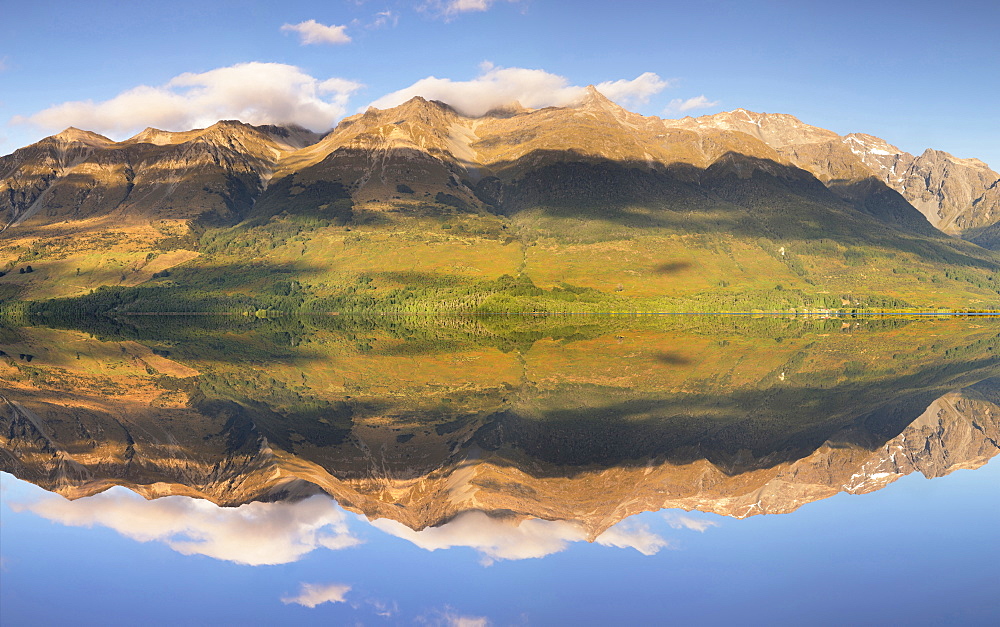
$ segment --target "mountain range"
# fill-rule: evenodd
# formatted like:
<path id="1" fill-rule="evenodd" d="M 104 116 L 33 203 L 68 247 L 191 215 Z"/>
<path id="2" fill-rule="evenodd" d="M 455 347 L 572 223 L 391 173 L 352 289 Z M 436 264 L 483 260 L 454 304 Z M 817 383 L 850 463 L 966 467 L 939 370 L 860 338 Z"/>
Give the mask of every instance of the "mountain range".
<path id="1" fill-rule="evenodd" d="M 892 197 L 887 190 L 895 190 L 939 231 L 974 239 L 1000 222 L 1000 175 L 977 159 L 960 159 L 930 148 L 917 158 L 877 137 L 856 133 L 844 136 L 805 124 L 791 115 L 754 113 L 743 109 L 702 117 L 667 120 L 630 113 L 590 88 L 586 99 L 576 107 L 528 110 L 515 103 L 476 119 L 461 115 L 443 103 L 416 98 L 389 111 L 372 110 L 346 119 L 325 137 L 296 127 L 254 126 L 227 120 L 206 129 L 172 133 L 150 128 L 120 143 L 94 133 L 71 128 L 0 159 L 0 210 L 7 226 L 40 224 L 98 216 L 191 218 L 210 213 L 222 218 L 245 218 L 273 181 L 297 175 L 299 185 L 322 181 L 340 183 L 354 203 L 390 203 L 450 190 L 468 206 L 489 207 L 508 213 L 534 203 L 521 179 L 549 165 L 568 162 L 633 164 L 655 173 L 687 165 L 702 170 L 739 155 L 769 162 L 772 173 L 791 166 L 804 170 L 862 210 L 878 195 Z M 917 225 L 921 221 L 893 198 L 903 221 Z"/>
<path id="2" fill-rule="evenodd" d="M 443 103 L 416 98 L 389 110 L 372 109 L 346 119 L 324 136 L 300 128 L 222 121 L 206 129 L 172 133 L 150 128 L 122 142 L 73 128 L 0 158 L 0 270 L 0 299 L 77 296 L 102 285 L 138 286 L 174 265 L 213 267 L 242 259 L 286 260 L 292 254 L 285 233 L 294 224 L 303 258 L 309 248 L 324 247 L 332 254 L 301 262 L 327 274 L 298 282 L 315 298 L 339 295 L 361 275 L 370 274 L 377 301 L 396 288 L 415 285 L 401 276 L 410 271 L 475 280 L 524 275 L 544 289 L 564 284 L 633 299 L 719 300 L 720 287 L 738 291 L 734 302 L 757 303 L 763 275 L 775 278 L 766 287 L 799 290 L 798 300 L 779 294 L 780 307 L 876 304 L 873 295 L 891 295 L 885 304 L 961 308 L 999 304 L 994 283 L 999 259 L 987 249 L 1000 247 L 1000 175 L 981 162 L 929 149 L 917 158 L 880 139 L 862 134 L 838 135 L 786 115 L 737 111 L 669 121 L 630 113 L 591 88 L 578 105 L 528 110 L 515 103 L 472 119 Z M 609 267 L 583 267 L 608 247 L 620 249 Z M 44 274 L 18 278 L 9 273 L 29 263 Z M 394 239 L 420 243 L 381 250 L 391 232 Z M 86 257 L 97 250 L 121 257 L 103 263 Z M 450 258 L 446 268 L 427 263 L 427 255 Z M 489 265 L 471 255 L 470 246 L 493 258 Z M 900 275 L 881 282 L 871 275 L 891 270 Z M 359 248 L 358 238 L 381 242 Z M 359 262 L 368 249 L 377 259 Z"/>

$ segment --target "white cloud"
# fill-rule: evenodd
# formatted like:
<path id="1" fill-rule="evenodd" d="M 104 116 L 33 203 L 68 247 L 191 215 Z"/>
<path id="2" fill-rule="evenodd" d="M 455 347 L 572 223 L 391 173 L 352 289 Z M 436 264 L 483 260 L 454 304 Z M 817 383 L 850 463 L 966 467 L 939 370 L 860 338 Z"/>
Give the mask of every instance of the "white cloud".
<path id="1" fill-rule="evenodd" d="M 570 85 L 567 78 L 541 70 L 521 68 L 500 68 L 484 62 L 479 76 L 469 81 L 455 81 L 443 78 L 429 77 L 420 80 L 408 87 L 386 95 L 370 104 L 377 108 L 392 108 L 416 96 L 443 101 L 465 115 L 480 116 L 495 108 L 517 102 L 528 108 L 539 108 L 549 106 L 569 106 L 582 100 L 586 93 L 585 87 Z M 620 102 L 639 103 L 648 101 L 649 97 L 667 87 L 668 83 L 653 73 L 647 72 L 632 80 L 607 81 L 596 86 L 605 95 Z"/>
<path id="2" fill-rule="evenodd" d="M 419 6 L 419 10 L 429 12 L 435 15 L 442 16 L 448 19 L 464 13 L 481 12 L 488 11 L 493 5 L 497 4 L 498 0 L 429 0 L 423 4 Z M 507 2 L 516 3 L 521 0 L 506 0 Z"/>
<path id="3" fill-rule="evenodd" d="M 8 69 L 9 65 L 7 59 L 9 59 L 5 56 L 6 57 L 0 57 L 0 72 L 2 72 Z"/>
<path id="4" fill-rule="evenodd" d="M 684 100 L 682 99 L 672 99 L 663 113 L 672 113 L 685 112 L 694 110 L 711 108 L 719 105 L 721 101 L 710 101 L 703 95 Z"/>
<path id="5" fill-rule="evenodd" d="M 446 524 L 415 531 L 398 522 L 385 519 L 373 521 L 373 525 L 390 534 L 407 540 L 420 547 L 430 551 L 460 546 L 473 548 L 484 556 L 483 563 L 487 565 L 499 560 L 516 560 L 538 558 L 565 550 L 571 542 L 587 541 L 587 531 L 581 524 L 570 521 L 554 521 L 531 519 L 519 522 L 491 517 L 481 511 L 468 511 L 460 514 Z M 655 553 L 667 543 L 644 527 L 633 529 L 616 526 L 608 530 L 596 539 L 597 543 L 607 546 L 634 548 L 647 555 Z"/>
<path id="6" fill-rule="evenodd" d="M 615 101 L 623 106 L 632 106 L 647 103 L 651 96 L 658 94 L 664 89 L 670 86 L 670 82 L 662 79 L 657 74 L 650 72 L 646 72 L 631 80 L 619 79 L 621 80 L 603 82 L 596 85 L 597 89 L 608 98 Z"/>
<path id="7" fill-rule="evenodd" d="M 353 41 L 346 33 L 346 25 L 323 25 L 311 19 L 297 24 L 284 24 L 280 29 L 285 32 L 297 32 L 300 37 L 300 41 L 302 45 L 325 44 L 345 44 Z"/>
<path id="8" fill-rule="evenodd" d="M 374 19 L 368 26 L 368 28 L 376 29 L 392 25 L 394 28 L 398 23 L 399 19 L 399 15 L 390 10 L 375 13 Z"/>
<path id="9" fill-rule="evenodd" d="M 465 12 L 484 11 L 488 10 L 493 2 L 490 0 L 453 0 L 447 4 L 446 10 L 449 12 L 458 13 Z"/>
<path id="10" fill-rule="evenodd" d="M 110 135 L 127 136 L 147 126 L 176 131 L 208 126 L 221 119 L 237 119 L 252 124 L 295 123 L 317 131 L 325 130 L 346 113 L 348 98 L 363 86 L 353 81 L 337 78 L 323 80 L 310 76 L 297 67 L 285 64 L 252 62 L 196 73 L 181 74 L 160 87 L 138 86 L 105 101 L 72 101 L 53 106 L 32 115 L 14 117 L 12 123 L 29 123 L 52 131 L 74 126 Z"/>
<path id="11" fill-rule="evenodd" d="M 124 488 L 117 487 L 97 495 L 71 502 L 55 494 L 40 495 L 34 502 L 11 505 L 16 511 L 27 510 L 50 520 L 71 526 L 87 526 L 98 525 L 110 528 L 125 536 L 141 542 L 158 541 L 185 555 L 200 554 L 217 559 L 252 565 L 289 563 L 320 547 L 336 550 L 360 544 L 348 529 L 346 515 L 329 497 L 317 496 L 295 503 L 250 503 L 234 508 L 219 507 L 208 501 L 178 496 L 171 496 L 149 501 Z"/>
<path id="12" fill-rule="evenodd" d="M 286 604 L 290 604 L 295 603 L 310 608 L 314 608 L 318 605 L 325 603 L 338 603 L 345 602 L 345 595 L 351 590 L 351 586 L 340 584 L 317 584 L 301 583 L 300 593 L 294 597 L 284 597 L 280 600 Z"/>
<path id="13" fill-rule="evenodd" d="M 664 518 L 673 529 L 680 529 L 684 528 L 704 533 L 709 527 L 719 527 L 719 522 L 706 519 L 695 518 L 679 514 L 665 514 Z"/>

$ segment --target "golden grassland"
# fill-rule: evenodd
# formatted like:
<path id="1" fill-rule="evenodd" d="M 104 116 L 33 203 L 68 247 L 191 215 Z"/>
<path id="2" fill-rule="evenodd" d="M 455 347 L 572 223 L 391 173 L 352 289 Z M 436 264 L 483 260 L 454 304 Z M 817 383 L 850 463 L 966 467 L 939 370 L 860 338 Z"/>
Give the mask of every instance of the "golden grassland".
<path id="1" fill-rule="evenodd" d="M 11 297 L 38 300 L 53 298 L 79 296 L 99 287 L 111 285 L 136 286 L 150 280 L 155 274 L 196 258 L 198 253 L 183 246 L 194 244 L 187 223 L 180 220 L 165 220 L 154 223 L 108 224 L 106 220 L 91 220 L 64 225 L 50 225 L 22 233 L 4 234 L 0 239 L 0 269 L 7 272 L 0 280 L 0 300 Z M 31 265 L 33 272 L 25 274 L 18 271 Z"/>
<path id="2" fill-rule="evenodd" d="M 99 223 L 71 232 L 56 228 L 0 239 L 0 300 L 38 301 L 87 295 L 100 286 L 156 288 L 164 306 L 196 297 L 203 304 L 214 297 L 228 299 L 230 310 L 432 312 L 515 312 L 826 311 L 830 310 L 949 311 L 1000 310 L 1000 264 L 986 252 L 967 245 L 961 250 L 900 240 L 889 245 L 828 239 L 765 238 L 722 232 L 694 233 L 678 228 L 632 228 L 604 219 L 554 216 L 541 211 L 526 211 L 511 217 L 471 214 L 425 217 L 383 211 L 348 225 L 281 215 L 260 223 L 204 230 L 198 237 L 181 221 L 111 228 Z M 494 284 L 504 276 L 538 289 L 511 289 L 512 284 Z"/>

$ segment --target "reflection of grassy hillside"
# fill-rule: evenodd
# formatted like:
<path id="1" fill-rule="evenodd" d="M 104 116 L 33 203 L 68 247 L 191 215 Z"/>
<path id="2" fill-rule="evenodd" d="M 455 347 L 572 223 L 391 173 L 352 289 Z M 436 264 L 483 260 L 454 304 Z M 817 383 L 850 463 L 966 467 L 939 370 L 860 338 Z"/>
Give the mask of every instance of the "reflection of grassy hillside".
<path id="1" fill-rule="evenodd" d="M 705 458 L 732 475 L 801 458 L 840 432 L 850 446 L 876 447 L 897 434 L 940 395 L 997 375 L 1000 329 L 987 321 L 963 319 L 836 319 L 721 317 L 401 317 L 351 318 L 141 317 L 95 329 L 102 339 L 75 331 L 34 328 L 0 331 L 0 371 L 5 397 L 60 417 L 63 432 L 82 415 L 92 422 L 103 412 L 135 433 L 165 429 L 185 434 L 199 433 L 195 449 L 223 446 L 228 455 L 253 455 L 264 438 L 275 452 L 316 463 L 339 477 L 367 480 L 437 472 L 470 456 L 487 456 L 494 466 L 511 465 L 535 476 L 574 476 L 589 469 L 642 465 L 654 459 L 682 464 Z"/>
<path id="2" fill-rule="evenodd" d="M 141 317 L 89 326 L 86 319 L 70 321 L 104 339 L 87 341 L 95 347 L 109 343 L 148 347 L 147 352 L 201 372 L 199 383 L 205 397 L 261 403 L 276 407 L 345 402 L 346 398 L 390 414 L 435 410 L 449 415 L 516 408 L 522 416 L 544 417 L 562 408 L 601 406 L 634 398 L 731 394 L 734 390 L 843 389 L 901 382 L 929 369 L 944 373 L 953 366 L 959 374 L 970 362 L 989 360 L 997 334 L 990 326 L 960 319 L 913 320 L 852 318 L 825 320 L 779 318 L 615 317 L 376 318 L 363 321 L 343 317 L 279 318 L 267 321 L 239 316 L 156 319 Z M 39 353 L 31 368 L 79 366 L 96 348 L 85 350 L 83 361 L 59 347 L 75 345 L 68 340 L 40 340 L 37 331 L 30 331 L 34 345 L 46 349 L 48 357 L 31 348 L 12 344 L 7 353 Z M 115 356 L 118 349 L 110 347 L 97 355 Z"/>

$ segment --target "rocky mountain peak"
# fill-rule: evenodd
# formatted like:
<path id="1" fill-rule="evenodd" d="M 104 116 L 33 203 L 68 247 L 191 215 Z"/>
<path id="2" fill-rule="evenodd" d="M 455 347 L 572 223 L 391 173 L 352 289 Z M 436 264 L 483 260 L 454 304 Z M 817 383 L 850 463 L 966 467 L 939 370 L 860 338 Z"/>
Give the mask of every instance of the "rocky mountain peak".
<path id="1" fill-rule="evenodd" d="M 793 115 L 755 112 L 740 108 L 730 112 L 726 112 L 694 118 L 686 118 L 688 127 L 703 128 L 714 128 L 719 130 L 744 132 L 766 143 L 772 147 L 778 149 L 791 145 L 827 140 L 838 137 L 836 133 L 806 124 Z"/>
<path id="2" fill-rule="evenodd" d="M 94 147 L 100 147 L 109 145 L 114 143 L 111 139 L 90 131 L 83 130 L 70 126 L 61 132 L 51 137 L 54 139 L 66 143 L 79 143 Z"/>
<path id="3" fill-rule="evenodd" d="M 585 93 L 583 97 L 577 105 L 577 108 L 581 108 L 586 110 L 601 109 L 612 111 L 624 111 L 624 109 L 611 100 L 602 93 L 593 85 L 588 85 L 585 89 Z"/>
<path id="4" fill-rule="evenodd" d="M 523 106 L 517 99 L 511 102 L 494 108 L 487 112 L 483 117 L 492 118 L 508 118 L 527 113 L 529 113 L 533 110 Z"/>
<path id="5" fill-rule="evenodd" d="M 188 133 L 179 133 L 166 131 L 152 127 L 148 127 L 125 141 L 125 143 L 140 143 L 151 144 L 160 146 L 177 144 L 183 142 Z"/>
<path id="6" fill-rule="evenodd" d="M 296 124 L 289 124 L 285 125 L 264 125 L 256 126 L 257 130 L 266 133 L 279 144 L 283 144 L 291 149 L 299 149 L 313 145 L 322 139 L 325 134 L 315 132 Z"/>
<path id="7" fill-rule="evenodd" d="M 870 135 L 862 133 L 852 133 L 843 137 L 843 142 L 856 154 L 866 154 L 887 156 L 904 154 L 902 150 L 880 138 Z"/>
<path id="8" fill-rule="evenodd" d="M 866 180 L 872 179 L 893 190 L 921 213 L 932 226 L 946 233 L 963 236 L 989 248 L 1000 247 L 1000 230 L 992 227 L 1000 214 L 1000 202 L 990 189 L 1000 176 L 978 159 L 960 159 L 940 150 L 928 149 L 917 158 L 878 137 L 862 133 L 853 133 L 843 136 L 831 131 L 806 124 L 792 115 L 757 113 L 742 108 L 737 110 L 694 118 L 687 117 L 680 120 L 663 120 L 667 127 L 680 128 L 702 134 L 709 130 L 745 133 L 765 143 L 798 167 L 810 172 L 850 202 L 857 204 L 858 199 L 854 193 L 857 185 L 867 185 Z M 906 209 L 897 201 L 893 201 L 896 214 Z"/>
<path id="9" fill-rule="evenodd" d="M 461 116 L 456 110 L 446 103 L 434 100 L 428 100 L 420 96 L 414 97 L 394 107 L 386 109 L 379 109 L 375 107 L 370 107 L 362 114 L 351 116 L 343 119 L 329 136 L 337 134 L 354 125 L 361 123 L 364 128 L 371 128 L 389 124 L 393 125 L 412 124 L 442 123 L 447 120 Z"/>
<path id="10" fill-rule="evenodd" d="M 917 158 L 926 163 L 951 163 L 974 169 L 988 172 L 992 172 L 989 165 L 979 159 L 973 158 L 961 158 L 944 151 L 928 148 Z M 989 177 L 995 180 L 996 177 Z"/>

